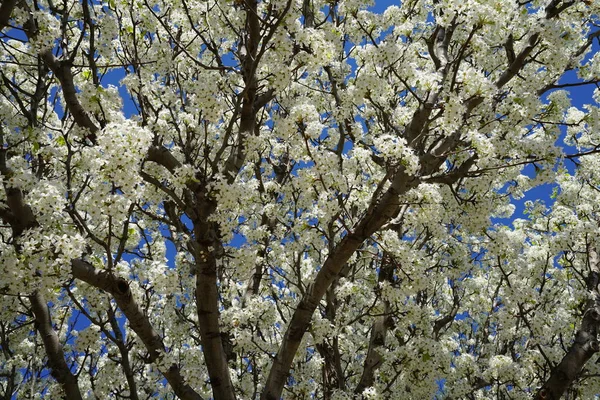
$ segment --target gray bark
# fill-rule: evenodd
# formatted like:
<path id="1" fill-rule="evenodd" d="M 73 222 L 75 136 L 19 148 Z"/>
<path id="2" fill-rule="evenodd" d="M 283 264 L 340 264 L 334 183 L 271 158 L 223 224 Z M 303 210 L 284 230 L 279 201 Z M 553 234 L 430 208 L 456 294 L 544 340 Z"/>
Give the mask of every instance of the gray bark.
<path id="1" fill-rule="evenodd" d="M 51 374 L 61 386 L 66 396 L 67 400 L 81 400 L 82 398 L 76 377 L 71 371 L 65 360 L 63 348 L 56 333 L 53 329 L 49 310 L 47 304 L 42 295 L 39 291 L 35 291 L 32 295 L 29 296 L 32 311 L 35 318 L 35 326 L 41 337 L 48 360 L 48 365 L 51 371 Z"/>

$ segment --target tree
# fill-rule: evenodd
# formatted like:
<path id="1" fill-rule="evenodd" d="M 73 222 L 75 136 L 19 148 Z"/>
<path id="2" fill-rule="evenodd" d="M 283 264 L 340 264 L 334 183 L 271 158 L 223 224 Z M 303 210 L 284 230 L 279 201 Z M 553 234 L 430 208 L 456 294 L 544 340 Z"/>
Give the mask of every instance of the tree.
<path id="1" fill-rule="evenodd" d="M 598 394 L 600 367 L 597 362 L 600 309 L 598 243 L 600 215 L 600 90 L 587 90 L 600 82 L 600 53 L 591 53 L 600 34 L 599 1 L 408 0 L 379 14 L 360 1 L 221 0 L 94 1 L 4 0 L 0 7 L 1 50 L 0 147 L 1 388 L 2 398 L 175 398 L 188 399 L 281 398 L 561 398 L 591 398 Z M 536 187 L 555 189 L 551 202 L 527 200 L 524 218 L 512 217 L 520 198 Z M 573 94 L 587 97 L 571 104 Z"/>

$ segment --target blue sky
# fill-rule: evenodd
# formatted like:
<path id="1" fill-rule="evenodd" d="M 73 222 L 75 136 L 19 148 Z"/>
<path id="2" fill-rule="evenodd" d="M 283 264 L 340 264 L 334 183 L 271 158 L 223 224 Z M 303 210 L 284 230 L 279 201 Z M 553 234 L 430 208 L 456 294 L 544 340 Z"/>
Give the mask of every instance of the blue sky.
<path id="1" fill-rule="evenodd" d="M 556 185 L 552 184 L 544 184 L 528 191 L 523 198 L 517 199 L 511 198 L 511 202 L 516 208 L 512 218 L 494 218 L 492 221 L 496 223 L 509 224 L 514 218 L 525 218 L 525 202 L 541 200 L 548 206 L 552 204 L 553 200 L 551 196 Z M 129 117 L 137 114 L 137 110 L 125 87 L 120 85 L 119 82 L 125 75 L 124 69 L 113 69 L 107 73 L 102 81 L 103 85 L 114 85 L 118 87 L 120 93 L 124 103 L 124 114 Z M 591 102 L 594 85 L 587 85 L 568 89 L 573 106 L 580 108 L 586 103 Z M 368 8 L 372 11 L 381 13 L 388 7 L 392 5 L 400 5 L 400 2 L 388 1 L 381 1 Z M 561 78 L 560 83 L 577 82 L 576 71 L 570 71 Z M 575 148 L 568 148 L 562 144 L 564 138 L 564 134 L 560 137 L 556 138 L 557 144 L 563 146 L 566 153 L 575 153 Z M 524 168 L 522 173 L 532 177 L 535 173 L 535 169 L 533 165 L 529 165 Z M 230 245 L 237 246 L 243 244 L 244 239 L 237 234 Z M 169 244 L 169 256 L 171 263 L 174 256 L 174 250 L 173 246 Z M 572 173 L 574 169 L 574 164 L 567 160 L 565 164 Z M 593 51 L 589 53 L 600 50 L 598 44 L 594 42 Z"/>

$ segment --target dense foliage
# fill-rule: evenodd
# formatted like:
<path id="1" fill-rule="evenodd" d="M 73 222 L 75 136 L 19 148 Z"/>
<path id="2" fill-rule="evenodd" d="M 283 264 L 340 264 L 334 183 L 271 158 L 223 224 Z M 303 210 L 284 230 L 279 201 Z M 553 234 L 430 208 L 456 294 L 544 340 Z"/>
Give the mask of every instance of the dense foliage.
<path id="1" fill-rule="evenodd" d="M 600 52 L 594 53 L 600 33 L 600 2 L 572 0 L 406 0 L 379 13 L 363 0 L 107 0 L 4 0 L 0 6 L 0 396 L 10 398 L 186 399 L 373 398 L 418 399 L 441 398 L 557 399 L 566 391 L 571 398 L 594 398 L 599 391 L 600 263 L 597 253 L 600 212 L 600 88 Z M 522 198 L 553 190 L 550 202 L 527 200 L 522 211 Z"/>

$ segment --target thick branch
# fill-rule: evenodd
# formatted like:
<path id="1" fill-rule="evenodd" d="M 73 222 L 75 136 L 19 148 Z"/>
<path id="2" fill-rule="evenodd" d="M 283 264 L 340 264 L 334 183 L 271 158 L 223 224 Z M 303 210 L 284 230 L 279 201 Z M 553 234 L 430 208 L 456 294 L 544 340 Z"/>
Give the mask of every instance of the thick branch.
<path id="1" fill-rule="evenodd" d="M 355 390 L 355 394 L 361 394 L 367 388 L 373 385 L 376 371 L 382 363 L 383 359 L 379 349 L 384 346 L 389 324 L 392 317 L 388 315 L 390 311 L 390 305 L 388 301 L 384 301 L 384 311 L 383 315 L 377 317 L 372 327 L 369 346 L 363 368 L 363 372 L 360 381 Z M 391 282 L 393 278 L 394 269 L 392 261 L 388 254 L 384 254 L 382 260 L 379 272 L 378 283 Z"/>
<path id="2" fill-rule="evenodd" d="M 93 143 L 99 130 L 79 101 L 77 97 L 76 91 L 73 80 L 73 75 L 71 69 L 70 62 L 63 60 L 58 60 L 53 54 L 51 49 L 47 49 L 40 54 L 45 63 L 49 67 L 60 82 L 63 94 L 67 108 L 72 115 L 77 125 L 90 131 L 92 135 L 89 138 Z"/>
<path id="3" fill-rule="evenodd" d="M 536 45 L 540 37 L 540 33 L 535 33 L 529 37 L 528 44 L 521 51 L 507 69 L 500 77 L 496 83 L 497 88 L 501 88 L 513 78 L 521 69 L 525 65 L 525 61 Z"/>
<path id="4" fill-rule="evenodd" d="M 452 288 L 455 292 L 453 296 L 453 304 L 448 314 L 436 320 L 433 327 L 433 336 L 436 340 L 440 340 L 440 331 L 450 325 L 455 318 L 458 312 L 460 305 L 460 299 L 458 293 L 456 292 L 456 288 Z"/>
<path id="5" fill-rule="evenodd" d="M 533 34 L 530 36 L 527 44 L 515 58 L 514 55 L 509 55 L 509 59 L 512 59 L 512 61 L 507 69 L 501 76 L 496 83 L 496 87 L 500 88 L 510 81 L 521 69 L 526 63 L 526 59 L 531 53 L 533 49 L 538 43 L 541 36 L 539 32 Z M 550 20 L 558 16 L 566 9 L 575 4 L 575 1 L 570 1 L 552 0 L 545 10 L 546 12 L 545 19 Z M 512 48 L 512 39 L 509 39 L 509 42 Z"/>
<path id="6" fill-rule="evenodd" d="M 273 363 L 262 396 L 263 400 L 275 400 L 280 398 L 286 380 L 294 358 L 304 334 L 308 328 L 314 312 L 329 287 L 339 274 L 342 268 L 362 243 L 398 213 L 399 207 L 399 196 L 417 186 L 421 181 L 417 178 L 408 176 L 402 166 L 395 173 L 390 187 L 381 198 L 374 197 L 366 213 L 354 229 L 346 235 L 330 254 L 316 276 L 315 280 L 307 289 L 303 297 L 298 305 L 288 326 L 281 345 Z M 437 103 L 439 92 L 429 94 L 427 98 L 414 113 L 411 121 L 405 129 L 405 136 L 408 142 L 414 147 L 426 128 L 431 114 Z M 443 161 L 441 156 L 437 162 L 428 164 L 423 172 L 430 174 L 435 173 Z M 444 35 L 452 35 L 449 31 Z M 453 141 L 454 146 L 459 142 Z M 444 75 L 448 70 L 444 68 Z"/>
<path id="7" fill-rule="evenodd" d="M 329 400 L 334 398 L 334 392 L 336 389 L 344 391 L 346 388 L 346 380 L 344 374 L 344 370 L 341 363 L 341 357 L 338 333 L 334 334 L 316 345 L 317 350 L 323 359 L 322 369 L 323 395 L 323 400 Z M 336 316 L 336 312 L 339 306 L 336 291 L 338 281 L 337 278 L 328 289 L 325 297 L 326 301 L 325 312 L 325 317 L 331 324 L 335 324 Z"/>
<path id="8" fill-rule="evenodd" d="M 37 225 L 36 221 L 30 206 L 23 201 L 23 194 L 20 189 L 12 187 L 5 187 L 5 190 L 7 199 L 6 201 L 11 212 L 9 213 L 4 213 L 7 219 L 7 222 L 11 223 L 14 238 L 20 236 L 24 231 Z"/>
<path id="9" fill-rule="evenodd" d="M 60 83 L 67 108 L 78 126 L 90 130 L 90 135 L 86 138 L 95 144 L 96 135 L 99 131 L 99 129 L 92 120 L 79 101 L 73 80 L 73 74 L 71 70 L 71 60 L 60 60 L 53 54 L 52 48 L 48 48 L 39 53 L 47 67 L 50 68 Z M 38 32 L 32 15 L 30 20 L 24 25 L 24 31 L 31 40 L 36 37 Z"/>
<path id="10" fill-rule="evenodd" d="M 571 0 L 567 1 L 563 0 L 552 0 L 547 6 L 545 10 L 547 19 L 551 19 L 559 15 L 561 12 L 575 4 L 576 2 L 575 0 Z"/>
<path id="11" fill-rule="evenodd" d="M 0 209 L 0 217 L 5 221 L 11 225 L 13 233 L 13 237 L 18 237 L 27 229 L 34 227 L 36 223 L 31 207 L 25 203 L 23 193 L 19 188 L 9 186 L 7 182 L 3 182 L 6 195 L 6 201 L 9 210 Z M 0 145 L 0 175 L 6 177 L 10 177 L 13 173 L 11 169 L 7 167 L 7 149 Z M 3 136 L 0 131 L 0 144 L 3 140 Z"/>
<path id="12" fill-rule="evenodd" d="M 40 292 L 36 290 L 29 298 L 31 303 L 31 307 L 35 318 L 35 325 L 41 337 L 48 359 L 48 364 L 51 370 L 51 374 L 59 383 L 63 389 L 67 400 L 78 400 L 82 399 L 76 376 L 70 370 L 65 360 L 63 348 L 54 329 L 53 329 L 49 310 L 46 302 Z"/>
<path id="13" fill-rule="evenodd" d="M 17 0 L 4 0 L 0 6 L 0 31 L 3 29 L 7 26 L 12 14 L 12 12 L 17 2 Z"/>
<path id="14" fill-rule="evenodd" d="M 576 334 L 574 342 L 559 364 L 554 368 L 549 378 L 538 392 L 536 398 L 540 400 L 558 400 L 563 395 L 580 373 L 590 358 L 600 350 L 600 345 L 598 341 L 598 334 L 600 330 L 600 294 L 598 290 L 598 285 L 600 282 L 600 265 L 596 251 L 590 248 L 589 254 L 591 270 L 587 278 L 587 289 L 593 294 L 593 298 L 587 302 L 581 326 Z"/>
<path id="15" fill-rule="evenodd" d="M 459 166 L 455 168 L 444 174 L 433 176 L 427 177 L 423 177 L 423 181 L 431 183 L 437 183 L 448 184 L 450 185 L 469 175 L 469 170 L 475 163 L 477 159 L 477 155 L 475 154 L 468 159 Z"/>
<path id="16" fill-rule="evenodd" d="M 172 173 L 175 173 L 175 170 L 181 166 L 181 164 L 171 153 L 167 148 L 160 146 L 153 146 L 148 149 L 148 153 L 146 159 L 148 161 L 152 161 L 164 167 Z"/>
<path id="17" fill-rule="evenodd" d="M 240 120 L 237 141 L 234 145 L 222 171 L 230 183 L 235 179 L 246 158 L 246 140 L 249 135 L 258 135 L 258 130 L 256 126 L 256 113 L 273 98 L 275 93 L 272 89 L 260 95 L 258 95 L 259 87 L 256 75 L 261 59 L 269 47 L 269 43 L 286 16 L 292 4 L 291 0 L 287 1 L 285 6 L 277 14 L 276 20 L 270 24 L 268 29 L 264 29 L 265 25 L 259 16 L 258 6 L 259 2 L 255 0 L 243 0 L 246 11 L 246 23 L 243 41 L 245 53 L 240 57 L 244 89 L 239 95 L 241 97 Z"/>
<path id="18" fill-rule="evenodd" d="M 288 326 L 281 345 L 272 366 L 261 398 L 265 400 L 279 400 L 292 363 L 301 341 L 310 324 L 314 312 L 329 287 L 339 274 L 342 268 L 362 243 L 388 221 L 397 214 L 399 207 L 398 196 L 417 186 L 419 181 L 409 176 L 401 169 L 398 173 L 391 186 L 380 200 L 374 198 L 365 215 L 355 229 L 349 232 L 341 241 L 327 258 L 312 284 L 308 286 L 307 290 L 298 305 Z"/>
<path id="19" fill-rule="evenodd" d="M 149 355 L 148 359 L 151 363 L 160 357 L 160 353 L 166 351 L 161 338 L 153 328 L 148 318 L 144 313 L 140 306 L 136 303 L 129 288 L 129 284 L 125 279 L 115 277 L 107 271 L 97 271 L 91 264 L 79 259 L 74 259 L 71 264 L 73 277 L 111 294 L 114 298 L 117 304 L 127 319 L 131 328 L 135 332 L 145 345 Z M 178 397 L 182 399 L 197 400 L 202 400 L 201 396 L 192 389 L 189 385 L 185 383 L 177 365 L 173 364 L 168 370 L 161 371 Z"/>
<path id="20" fill-rule="evenodd" d="M 217 282 L 216 259 L 205 247 L 199 254 L 195 255 L 197 268 L 196 285 L 196 297 L 198 320 L 201 336 L 201 340 L 204 356 L 215 400 L 235 400 L 235 395 L 229 372 L 226 355 L 223 344 L 219 323 L 220 314 L 218 301 L 219 297 Z"/>
<path id="21" fill-rule="evenodd" d="M 203 194 L 198 193 L 196 202 L 200 215 L 194 221 L 194 240 L 189 242 L 194 257 L 196 270 L 196 306 L 203 353 L 209 376 L 211 386 L 215 400 L 235 400 L 235 394 L 230 376 L 227 360 L 227 354 L 224 348 L 219 322 L 220 318 L 219 301 L 220 296 L 219 291 L 217 269 L 216 250 L 212 249 L 221 246 L 218 240 L 217 228 L 214 224 L 206 222 L 209 216 L 213 213 L 216 206 L 213 202 L 205 201 Z"/>
<path id="22" fill-rule="evenodd" d="M 246 147 L 245 143 L 248 136 L 254 134 L 256 122 L 256 115 L 255 102 L 257 98 L 258 85 L 255 73 L 258 66 L 258 60 L 257 56 L 259 49 L 259 45 L 261 38 L 261 28 L 257 10 L 258 4 L 257 0 L 245 0 L 244 4 L 247 9 L 246 14 L 246 25 L 247 33 L 244 39 L 246 53 L 242 60 L 242 73 L 245 86 L 244 91 L 239 95 L 243 97 L 240 115 L 240 123 L 237 137 L 237 141 L 225 163 L 225 167 L 223 172 L 229 182 L 233 182 L 237 173 L 241 168 L 244 162 L 246 155 Z"/>

